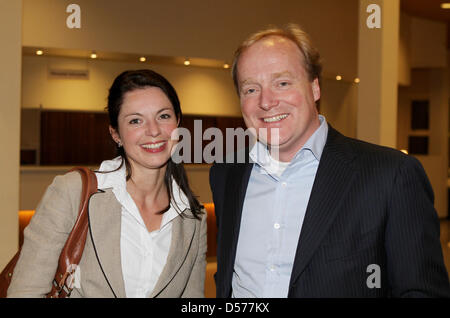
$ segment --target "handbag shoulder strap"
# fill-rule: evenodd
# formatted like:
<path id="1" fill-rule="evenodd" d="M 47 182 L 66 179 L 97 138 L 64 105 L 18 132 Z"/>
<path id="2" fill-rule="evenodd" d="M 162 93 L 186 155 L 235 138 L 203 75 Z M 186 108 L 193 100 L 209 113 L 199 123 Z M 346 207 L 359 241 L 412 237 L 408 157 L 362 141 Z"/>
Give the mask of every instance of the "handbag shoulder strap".
<path id="1" fill-rule="evenodd" d="M 73 288 L 73 283 L 75 270 L 81 259 L 85 245 L 88 229 L 88 212 L 89 200 L 92 195 L 97 192 L 97 179 L 95 173 L 87 167 L 75 167 L 68 172 L 77 171 L 80 173 L 82 180 L 82 189 L 78 216 L 70 234 L 61 252 L 58 263 L 58 267 L 54 279 L 52 289 L 47 295 L 48 298 L 61 298 L 69 296 Z"/>

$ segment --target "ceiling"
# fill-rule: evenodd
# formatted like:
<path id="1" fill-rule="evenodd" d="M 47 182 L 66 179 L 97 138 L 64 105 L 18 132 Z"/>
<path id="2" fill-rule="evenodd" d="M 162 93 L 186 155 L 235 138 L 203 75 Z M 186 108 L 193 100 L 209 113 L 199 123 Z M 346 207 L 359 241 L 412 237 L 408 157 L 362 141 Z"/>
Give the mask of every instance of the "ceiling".
<path id="1" fill-rule="evenodd" d="M 414 16 L 433 20 L 445 22 L 447 23 L 447 47 L 450 48 L 450 9 L 443 9 L 440 7 L 441 3 L 446 2 L 450 2 L 450 0 L 401 0 L 401 10 L 404 12 Z"/>

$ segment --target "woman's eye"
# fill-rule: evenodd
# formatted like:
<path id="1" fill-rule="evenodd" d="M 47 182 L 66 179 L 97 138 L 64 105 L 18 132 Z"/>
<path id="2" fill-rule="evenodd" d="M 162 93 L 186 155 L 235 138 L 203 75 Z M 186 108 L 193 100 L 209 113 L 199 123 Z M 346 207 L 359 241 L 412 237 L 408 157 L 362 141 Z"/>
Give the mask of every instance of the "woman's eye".
<path id="1" fill-rule="evenodd" d="M 160 118 L 163 119 L 170 119 L 171 117 L 171 115 L 169 114 L 161 114 Z"/>
<path id="2" fill-rule="evenodd" d="M 140 122 L 140 120 L 136 118 L 135 119 L 131 119 L 129 122 L 129 124 L 139 124 Z"/>

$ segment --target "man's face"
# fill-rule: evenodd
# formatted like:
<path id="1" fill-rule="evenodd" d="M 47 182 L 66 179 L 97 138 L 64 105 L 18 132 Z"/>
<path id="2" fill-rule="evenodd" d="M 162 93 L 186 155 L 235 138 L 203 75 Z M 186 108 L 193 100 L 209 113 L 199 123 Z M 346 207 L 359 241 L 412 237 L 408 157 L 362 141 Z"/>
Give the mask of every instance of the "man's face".
<path id="1" fill-rule="evenodd" d="M 304 66 L 303 55 L 297 46 L 291 41 L 285 38 L 277 36 L 271 36 L 258 41 L 245 50 L 241 55 L 238 62 L 238 74 L 239 92 L 242 112 L 247 128 L 255 128 L 260 141 L 273 147 L 278 147 L 280 161 L 290 161 L 297 152 L 320 125 L 318 114 L 315 103 L 320 97 L 320 87 L 317 79 L 310 82 Z M 278 136 L 270 133 L 272 128 L 278 128 Z M 262 134 L 260 128 L 265 128 L 267 132 L 267 138 Z"/>

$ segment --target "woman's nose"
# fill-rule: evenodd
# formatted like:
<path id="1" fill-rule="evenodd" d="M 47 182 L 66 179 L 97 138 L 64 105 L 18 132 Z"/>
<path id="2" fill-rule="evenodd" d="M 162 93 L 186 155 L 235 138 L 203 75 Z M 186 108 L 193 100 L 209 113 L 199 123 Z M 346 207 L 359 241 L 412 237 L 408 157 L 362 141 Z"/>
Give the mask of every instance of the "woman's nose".
<path id="1" fill-rule="evenodd" d="M 155 137 L 161 134 L 161 130 L 157 121 L 153 120 L 154 121 L 149 121 L 146 126 L 146 134 L 150 136 Z"/>

